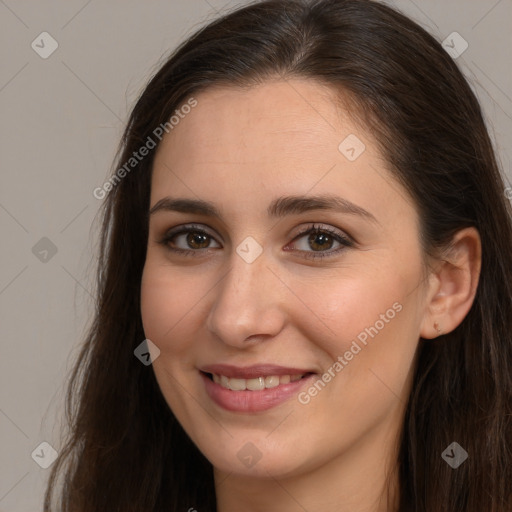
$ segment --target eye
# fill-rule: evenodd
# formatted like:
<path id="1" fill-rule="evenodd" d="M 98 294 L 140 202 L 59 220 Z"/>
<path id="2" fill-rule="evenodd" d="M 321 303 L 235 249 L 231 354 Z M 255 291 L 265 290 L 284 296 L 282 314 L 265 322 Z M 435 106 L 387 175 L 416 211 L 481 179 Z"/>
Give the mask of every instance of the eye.
<path id="1" fill-rule="evenodd" d="M 304 253 L 304 257 L 312 259 L 329 257 L 337 254 L 349 247 L 353 247 L 353 243 L 351 239 L 340 232 L 331 228 L 314 225 L 305 229 L 295 237 L 293 245 L 300 245 L 298 251 Z M 330 250 L 335 243 L 339 245 L 338 249 Z M 298 244 L 296 242 L 297 240 L 303 240 Z"/>
<path id="2" fill-rule="evenodd" d="M 212 235 L 199 227 L 192 225 L 187 225 L 172 230 L 166 233 L 164 237 L 158 242 L 175 252 L 185 254 L 196 255 L 203 250 L 212 248 L 210 245 L 211 241 L 217 243 Z M 218 244 L 215 248 L 221 247 Z"/>
<path id="3" fill-rule="evenodd" d="M 314 225 L 303 229 L 285 249 L 291 246 L 298 246 L 297 252 L 303 253 L 302 256 L 311 259 L 322 258 L 334 256 L 349 247 L 353 247 L 354 243 L 351 238 L 332 228 Z M 157 241 L 173 252 L 186 255 L 199 256 L 206 250 L 214 248 L 220 248 L 220 246 L 213 236 L 199 226 L 193 225 L 185 225 L 173 229 L 166 233 L 162 239 Z M 338 248 L 332 250 L 332 246 L 338 243 Z M 212 241 L 218 245 L 211 246 Z M 301 241 L 297 245 L 297 240 Z"/>

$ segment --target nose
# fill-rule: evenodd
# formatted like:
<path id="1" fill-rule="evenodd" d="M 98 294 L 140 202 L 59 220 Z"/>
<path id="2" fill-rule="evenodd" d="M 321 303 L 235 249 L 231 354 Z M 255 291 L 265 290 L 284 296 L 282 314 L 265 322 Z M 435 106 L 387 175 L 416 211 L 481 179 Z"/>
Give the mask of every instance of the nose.
<path id="1" fill-rule="evenodd" d="M 255 343 L 267 340 L 276 336 L 284 328 L 286 316 L 285 312 L 286 288 L 278 276 L 278 272 L 270 268 L 264 251 L 253 263 L 248 263 L 234 251 L 232 258 L 230 270 L 214 289 L 214 300 L 207 319 L 207 328 L 219 339 L 225 344 L 239 348 L 244 348 Z"/>

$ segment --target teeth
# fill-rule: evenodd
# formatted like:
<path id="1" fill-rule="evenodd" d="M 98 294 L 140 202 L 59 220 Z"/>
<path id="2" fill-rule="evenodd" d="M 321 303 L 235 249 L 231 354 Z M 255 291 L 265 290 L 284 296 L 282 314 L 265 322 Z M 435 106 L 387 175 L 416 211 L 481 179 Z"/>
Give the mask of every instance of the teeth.
<path id="1" fill-rule="evenodd" d="M 221 375 L 213 374 L 213 381 L 225 388 L 234 391 L 244 391 L 242 390 L 258 391 L 266 389 L 274 388 L 282 384 L 288 384 L 291 382 L 295 382 L 301 379 L 305 375 L 290 375 L 274 376 L 260 377 L 251 379 L 231 378 Z"/>
<path id="2" fill-rule="evenodd" d="M 260 378 L 248 379 L 246 381 L 246 389 L 253 391 L 257 391 L 261 390 L 265 388 L 265 378 L 263 377 L 258 377 Z"/>
<path id="3" fill-rule="evenodd" d="M 291 379 L 292 378 L 288 375 L 285 375 L 280 377 L 280 384 L 286 384 L 290 383 Z"/>
<path id="4" fill-rule="evenodd" d="M 231 378 L 232 379 L 228 379 L 228 388 L 234 391 L 242 391 L 246 389 L 246 385 L 247 381 L 245 379 L 241 379 Z"/>
<path id="5" fill-rule="evenodd" d="M 267 388 L 271 388 L 279 386 L 280 380 L 278 376 L 268 376 L 266 377 L 265 378 L 265 387 Z"/>

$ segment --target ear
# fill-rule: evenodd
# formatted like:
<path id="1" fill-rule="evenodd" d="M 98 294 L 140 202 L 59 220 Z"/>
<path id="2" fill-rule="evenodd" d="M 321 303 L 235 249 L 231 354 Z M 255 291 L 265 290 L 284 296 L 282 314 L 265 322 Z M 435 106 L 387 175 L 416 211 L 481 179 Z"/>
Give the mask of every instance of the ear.
<path id="1" fill-rule="evenodd" d="M 450 332 L 456 328 L 463 320 L 469 311 L 473 303 L 479 281 L 481 266 L 481 241 L 477 228 L 471 227 L 459 231 L 453 238 L 450 246 L 436 263 L 435 268 L 430 277 L 427 295 L 426 310 L 421 324 L 420 337 L 427 339 L 431 339 Z"/>

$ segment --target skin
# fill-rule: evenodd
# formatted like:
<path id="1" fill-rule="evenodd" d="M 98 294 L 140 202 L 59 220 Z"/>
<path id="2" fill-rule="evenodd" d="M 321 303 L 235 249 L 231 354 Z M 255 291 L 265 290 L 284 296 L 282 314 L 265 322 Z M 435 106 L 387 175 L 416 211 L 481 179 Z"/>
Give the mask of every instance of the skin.
<path id="1" fill-rule="evenodd" d="M 248 89 L 229 87 L 210 88 L 196 96 L 198 105 L 164 138 L 157 151 L 153 170 L 150 207 L 166 196 L 213 201 L 223 218 L 161 210 L 151 214 L 147 256 L 142 279 L 142 316 L 145 334 L 162 351 L 153 363 L 155 375 L 167 403 L 194 442 L 214 466 L 219 512 L 250 511 L 321 511 L 362 512 L 394 510 L 385 501 L 385 483 L 388 476 L 392 498 L 396 499 L 396 479 L 393 472 L 396 450 L 420 336 L 426 340 L 438 336 L 436 321 L 444 334 L 454 329 L 469 311 L 476 291 L 481 259 L 480 239 L 475 229 L 468 228 L 455 235 L 453 251 L 444 255 L 444 260 L 430 261 L 432 269 L 427 275 L 419 242 L 418 217 L 414 203 L 388 170 L 370 134 L 352 120 L 331 89 L 309 79 L 273 80 Z M 350 346 L 360 333 L 380 319 L 397 302 L 403 307 L 329 383 L 305 405 L 295 396 L 273 409 L 256 413 L 228 412 L 209 399 L 197 369 L 207 364 L 222 363 L 244 366 L 265 363 L 314 370 L 320 377 Z M 276 196 L 329 194 L 343 197 L 371 213 L 376 221 L 352 214 L 316 210 L 277 219 L 267 217 L 267 206 Z M 320 252 L 299 231 L 315 223 L 352 237 L 357 243 L 334 254 L 341 245 L 332 238 L 319 249 L 332 255 L 315 261 L 304 257 L 305 252 Z M 189 245 L 184 234 L 166 245 L 159 242 L 172 227 L 192 223 L 198 224 L 211 235 L 204 245 Z M 367 148 L 355 161 L 349 161 L 337 148 L 349 134 L 355 134 Z M 238 255 L 235 249 L 250 235 L 264 250 L 251 264 Z M 236 455 L 250 441 L 262 455 L 259 461 L 249 468 Z M 197 251 L 196 257 L 174 253 L 172 247 Z"/>

